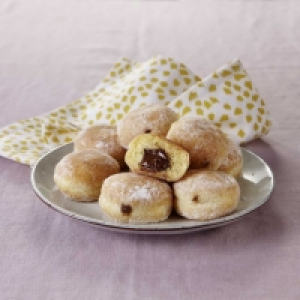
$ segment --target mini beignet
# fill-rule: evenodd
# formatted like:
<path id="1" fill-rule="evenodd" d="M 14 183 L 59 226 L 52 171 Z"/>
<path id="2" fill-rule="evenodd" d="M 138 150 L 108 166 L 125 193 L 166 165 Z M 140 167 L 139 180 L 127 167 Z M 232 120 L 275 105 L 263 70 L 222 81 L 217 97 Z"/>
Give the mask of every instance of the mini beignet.
<path id="1" fill-rule="evenodd" d="M 124 165 L 124 158 L 126 150 L 119 144 L 117 134 L 117 130 L 116 126 L 110 125 L 93 125 L 86 128 L 79 132 L 79 134 L 75 137 L 74 142 L 74 150 L 78 151 L 90 149 L 98 150 L 109 155 L 114 158 L 119 162 L 121 169 Z"/>
<path id="2" fill-rule="evenodd" d="M 120 120 L 117 126 L 117 131 L 120 144 L 127 149 L 129 144 L 136 136 L 146 133 L 150 133 L 161 136 L 165 137 L 172 123 L 176 121 L 178 118 L 177 114 L 171 109 L 164 105 L 158 104 L 143 106 L 137 109 L 130 111 L 124 118 Z"/>
<path id="3" fill-rule="evenodd" d="M 172 124 L 170 129 L 167 135 L 167 139 L 177 144 L 188 151 L 190 155 L 190 169 L 198 169 L 217 170 L 227 155 L 228 149 L 227 136 L 211 122 L 203 118 L 197 117 L 181 117 L 179 120 Z"/>
<path id="4" fill-rule="evenodd" d="M 168 184 L 154 178 L 132 173 L 121 173 L 119 174 L 113 175 L 106 179 L 103 184 L 101 194 L 99 198 L 99 204 L 102 211 L 111 218 L 119 222 L 134 223 L 145 223 L 162 221 L 168 218 L 171 212 L 173 203 L 173 195 L 171 189 Z"/>
<path id="5" fill-rule="evenodd" d="M 54 172 L 54 181 L 61 192 L 67 197 L 76 201 L 94 201 L 98 199 L 100 194 L 102 183 L 107 177 L 120 171 L 120 167 L 118 163 L 115 159 L 108 155 L 95 150 L 84 150 L 76 152 L 70 153 L 61 159 L 55 167 Z"/>
<path id="6" fill-rule="evenodd" d="M 193 170 L 187 173 L 182 179 L 173 185 L 174 191 L 174 207 L 176 212 L 180 215 L 188 219 L 192 219 L 204 221 L 215 219 L 226 215 L 232 212 L 238 205 L 240 198 L 240 189 L 239 185 L 233 176 L 219 171 Z"/>

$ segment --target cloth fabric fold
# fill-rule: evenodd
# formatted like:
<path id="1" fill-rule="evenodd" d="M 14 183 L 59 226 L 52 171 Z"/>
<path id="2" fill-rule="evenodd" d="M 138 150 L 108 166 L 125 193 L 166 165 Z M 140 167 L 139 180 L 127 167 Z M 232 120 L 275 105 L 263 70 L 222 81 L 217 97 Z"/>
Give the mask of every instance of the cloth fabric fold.
<path id="1" fill-rule="evenodd" d="M 244 143 L 267 134 L 271 126 L 270 116 L 265 103 L 239 60 L 235 60 L 225 65 L 202 80 L 182 63 L 176 61 L 170 57 L 156 56 L 142 63 L 134 63 L 126 58 L 122 58 L 116 63 L 108 74 L 96 88 L 79 99 L 75 101 L 43 115 L 19 121 L 0 129 L 0 155 L 25 164 L 32 165 L 45 153 L 58 146 L 72 141 L 80 129 L 89 126 L 99 123 L 117 124 L 127 112 L 144 105 L 159 103 L 169 106 L 181 116 L 185 115 L 200 116 L 206 117 L 238 143 Z"/>

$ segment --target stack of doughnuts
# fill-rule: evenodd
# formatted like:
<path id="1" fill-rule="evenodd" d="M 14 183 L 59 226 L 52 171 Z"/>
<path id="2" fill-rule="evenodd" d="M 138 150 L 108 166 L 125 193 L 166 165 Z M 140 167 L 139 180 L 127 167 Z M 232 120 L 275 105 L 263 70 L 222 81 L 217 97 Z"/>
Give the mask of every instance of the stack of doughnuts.
<path id="1" fill-rule="evenodd" d="M 62 158 L 55 168 L 54 173 L 54 181 L 63 194 L 74 201 L 94 201 L 99 200 L 99 205 L 102 212 L 114 221 L 129 223 L 140 223 L 159 222 L 167 219 L 173 210 L 179 215 L 185 218 L 202 221 L 212 220 L 229 214 L 235 210 L 239 202 L 240 196 L 240 189 L 236 179 L 241 173 L 243 165 L 243 159 L 240 147 L 232 141 L 219 129 L 206 119 L 195 117 L 184 117 L 178 118 L 175 112 L 163 105 L 148 105 L 129 112 L 116 126 L 102 125 L 91 126 L 82 130 L 74 140 L 74 151 Z"/>

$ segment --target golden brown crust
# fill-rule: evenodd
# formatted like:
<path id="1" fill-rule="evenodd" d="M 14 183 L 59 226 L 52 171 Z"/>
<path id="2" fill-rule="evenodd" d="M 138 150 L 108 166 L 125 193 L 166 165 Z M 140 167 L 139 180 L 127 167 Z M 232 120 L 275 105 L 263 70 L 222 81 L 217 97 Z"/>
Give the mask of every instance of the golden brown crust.
<path id="1" fill-rule="evenodd" d="M 188 151 L 190 155 L 190 167 L 193 169 L 200 169 L 217 170 L 227 155 L 228 149 L 227 139 L 223 132 L 206 119 L 194 117 L 182 117 L 172 125 L 167 135 L 167 139 L 179 145 Z"/>
<path id="2" fill-rule="evenodd" d="M 74 150 L 78 151 L 90 149 L 98 150 L 111 156 L 119 162 L 121 169 L 124 165 L 124 158 L 126 150 L 120 145 L 118 141 L 117 130 L 116 126 L 108 125 L 95 125 L 86 128 L 81 131 L 74 140 Z"/>
<path id="3" fill-rule="evenodd" d="M 70 153 L 63 157 L 56 166 L 54 172 L 54 180 L 59 189 L 68 197 L 77 201 L 93 201 L 98 199 L 103 181 L 109 176 L 120 171 L 120 166 L 116 160 L 108 155 L 95 150 L 84 150 L 76 152 Z"/>
<path id="4" fill-rule="evenodd" d="M 106 179 L 103 184 L 101 194 L 99 198 L 99 204 L 102 211 L 108 216 L 114 220 L 120 222 L 139 223 L 158 222 L 167 219 L 171 213 L 173 196 L 171 189 L 166 183 L 153 178 L 132 173 L 122 173 L 113 175 Z"/>
<path id="5" fill-rule="evenodd" d="M 125 157 L 125 161 L 129 167 L 133 172 L 150 176 L 165 180 L 169 182 L 173 182 L 179 180 L 186 172 L 189 166 L 189 156 L 188 152 L 181 147 L 173 143 L 162 137 L 152 134 L 143 134 L 136 137 L 130 142 L 128 150 Z M 145 152 L 145 150 L 152 150 L 155 149 L 163 149 L 168 157 L 169 163 L 169 167 L 164 170 L 151 172 L 151 171 L 143 169 L 141 166 Z"/>
<path id="6" fill-rule="evenodd" d="M 237 182 L 233 176 L 218 171 L 196 170 L 191 170 L 182 179 L 174 184 L 174 193 L 175 197 L 174 202 L 174 207 L 177 213 L 189 219 L 194 219 L 204 221 L 215 219 L 226 215 L 232 212 L 238 205 L 240 197 L 240 189 Z"/>
<path id="7" fill-rule="evenodd" d="M 222 171 L 235 177 L 235 178 L 239 177 L 242 171 L 243 165 L 243 157 L 241 149 L 239 145 L 230 139 L 228 139 L 228 153 L 226 157 L 222 162 L 218 170 Z"/>
<path id="8" fill-rule="evenodd" d="M 176 113 L 165 105 L 155 104 L 141 107 L 130 112 L 118 123 L 117 129 L 119 141 L 123 147 L 127 148 L 132 139 L 137 136 L 141 134 L 148 133 L 159 135 L 165 137 L 172 123 L 176 121 L 178 117 Z"/>

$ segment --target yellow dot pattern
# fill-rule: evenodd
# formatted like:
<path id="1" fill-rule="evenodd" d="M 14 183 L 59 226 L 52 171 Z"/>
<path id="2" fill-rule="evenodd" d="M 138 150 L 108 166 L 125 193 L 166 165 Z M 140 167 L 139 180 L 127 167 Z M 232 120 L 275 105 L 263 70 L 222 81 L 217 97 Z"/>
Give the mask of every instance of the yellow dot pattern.
<path id="1" fill-rule="evenodd" d="M 244 68 L 239 60 L 235 60 L 224 66 L 202 80 L 200 84 L 195 84 L 183 93 L 178 99 L 175 99 L 168 105 L 180 115 L 203 116 L 215 123 L 220 128 L 229 136 L 238 143 L 243 143 L 264 135 L 270 130 L 271 124 L 270 115 L 266 107 L 265 102 L 260 96 Z M 190 109 L 187 113 L 187 105 Z"/>
<path id="2" fill-rule="evenodd" d="M 34 164 L 42 155 L 54 148 L 71 141 L 75 137 L 78 132 L 78 128 L 70 124 L 66 124 L 65 118 L 60 118 L 67 113 L 64 109 L 58 109 L 57 111 L 53 112 L 47 116 L 39 117 L 23 120 L 8 126 L 1 130 L 0 131 L 0 154 L 15 161 L 30 165 Z M 72 121 L 72 114 L 67 118 Z"/>
<path id="3" fill-rule="evenodd" d="M 44 154 L 54 148 L 72 141 L 80 129 L 98 123 L 117 124 L 129 111 L 144 105 L 159 103 L 167 105 L 173 109 L 180 115 L 193 115 L 205 117 L 213 122 L 236 141 L 240 143 L 248 141 L 268 133 L 271 126 L 271 122 L 268 111 L 263 100 L 239 61 L 234 61 L 214 72 L 203 80 L 188 69 L 183 63 L 179 63 L 170 57 L 156 56 L 142 63 L 134 63 L 125 58 L 120 59 L 96 88 L 79 99 L 44 115 L 20 121 L 0 129 L 0 155 L 25 164 L 32 165 Z"/>
<path id="4" fill-rule="evenodd" d="M 142 63 L 132 63 L 126 59 L 122 59 L 114 65 L 113 69 L 109 72 L 107 77 L 103 81 L 90 95 L 95 103 L 94 108 L 80 114 L 80 123 L 85 123 L 87 119 L 96 122 L 103 121 L 112 124 L 116 124 L 127 113 L 131 110 L 139 107 L 143 105 L 158 103 L 166 105 L 179 96 L 186 90 L 202 79 L 194 75 L 184 64 L 175 62 L 172 58 L 159 56 L 155 56 L 149 60 Z M 102 118 L 97 118 L 98 112 L 102 112 Z M 93 97 L 94 92 L 98 93 L 97 97 Z M 117 106 L 111 104 L 118 102 Z"/>

